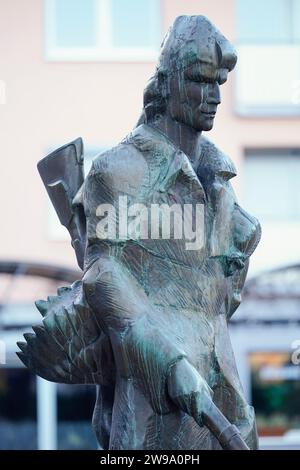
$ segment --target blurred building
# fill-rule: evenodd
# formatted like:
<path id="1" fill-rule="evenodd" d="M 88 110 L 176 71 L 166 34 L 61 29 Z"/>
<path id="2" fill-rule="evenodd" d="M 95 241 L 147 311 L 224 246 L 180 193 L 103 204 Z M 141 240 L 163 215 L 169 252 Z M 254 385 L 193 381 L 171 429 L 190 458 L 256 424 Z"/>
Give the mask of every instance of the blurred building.
<path id="1" fill-rule="evenodd" d="M 248 397 L 260 407 L 258 369 L 274 362 L 279 368 L 286 364 L 293 351 L 292 343 L 300 338 L 298 323 L 300 316 L 299 303 L 291 303 L 290 279 L 287 275 L 282 282 L 288 293 L 279 301 L 278 289 L 280 282 L 275 283 L 265 303 L 253 302 L 257 287 L 268 275 L 263 272 L 290 266 L 300 262 L 300 186 L 298 181 L 300 173 L 300 0 L 144 0 L 0 0 L 0 134 L 2 166 L 2 215 L 0 260 L 26 264 L 39 263 L 76 269 L 75 257 L 67 236 L 51 208 L 36 169 L 36 162 L 51 150 L 79 136 L 84 138 L 86 169 L 98 152 L 119 142 L 133 127 L 137 121 L 142 107 L 142 90 L 153 73 L 161 39 L 176 16 L 183 14 L 203 14 L 209 17 L 237 47 L 239 57 L 238 66 L 221 89 L 222 103 L 215 121 L 215 129 L 207 135 L 234 160 L 239 173 L 233 184 L 243 206 L 260 219 L 263 227 L 263 238 L 252 260 L 250 274 L 256 282 L 245 296 L 245 304 L 237 313 L 231 330 L 239 368 Z M 17 448 L 33 447 L 86 448 L 95 444 L 86 427 L 92 407 L 92 391 L 62 387 L 35 380 L 20 364 L 13 354 L 15 341 L 36 315 L 32 307 L 32 300 L 53 293 L 60 281 L 38 275 L 33 277 L 17 270 L 1 275 L 0 341 L 6 348 L 7 362 L 0 370 L 0 424 L 6 427 L 7 445 Z M 263 434 L 269 434 L 274 419 L 281 415 L 281 434 L 292 428 L 300 428 L 299 421 L 288 424 L 278 404 L 277 411 L 261 415 Z M 86 407 L 77 423 L 71 423 L 72 404 L 78 415 L 78 399 L 86 393 Z M 282 372 L 281 382 L 286 389 L 293 379 L 293 386 L 300 387 L 296 371 L 292 379 Z M 268 324 L 264 321 L 267 305 L 277 305 L 268 312 Z M 48 403 L 42 413 L 37 403 Z M 72 431 L 61 431 L 60 421 Z M 26 423 L 31 423 L 30 440 Z"/>

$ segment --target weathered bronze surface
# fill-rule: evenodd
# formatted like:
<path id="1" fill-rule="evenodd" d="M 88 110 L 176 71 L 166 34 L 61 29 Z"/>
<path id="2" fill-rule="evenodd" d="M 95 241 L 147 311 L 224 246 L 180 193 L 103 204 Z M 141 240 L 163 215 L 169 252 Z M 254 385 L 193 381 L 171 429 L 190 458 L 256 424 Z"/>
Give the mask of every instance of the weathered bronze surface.
<path id="1" fill-rule="evenodd" d="M 72 384 L 89 383 L 98 386 L 93 422 L 100 446 L 105 449 L 236 449 L 257 448 L 254 412 L 243 396 L 228 333 L 228 320 L 238 307 L 250 257 L 260 239 L 260 224 L 238 205 L 230 181 L 237 173 L 231 160 L 201 134 L 212 129 L 217 107 L 220 103 L 220 87 L 236 64 L 236 53 L 228 41 L 204 16 L 180 16 L 165 37 L 156 71 L 145 89 L 143 112 L 136 128 L 117 146 L 96 157 L 89 173 L 84 180 L 82 165 L 83 151 L 81 138 L 57 150 L 39 163 L 39 171 L 61 222 L 69 231 L 83 277 L 71 286 L 59 290 L 57 296 L 36 303 L 44 319 L 41 326 L 33 327 L 34 334 L 25 334 L 26 343 L 19 343 L 21 360 L 33 371 L 47 380 Z M 173 216 L 167 219 L 165 208 L 174 208 Z M 184 218 L 184 230 L 179 231 Z M 124 212 L 130 217 L 124 221 Z"/>

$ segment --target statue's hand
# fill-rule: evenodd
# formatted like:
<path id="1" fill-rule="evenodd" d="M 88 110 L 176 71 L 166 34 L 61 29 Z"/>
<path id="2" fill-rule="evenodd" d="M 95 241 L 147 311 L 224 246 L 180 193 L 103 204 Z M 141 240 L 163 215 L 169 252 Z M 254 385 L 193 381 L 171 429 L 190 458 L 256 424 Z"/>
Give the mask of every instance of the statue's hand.
<path id="1" fill-rule="evenodd" d="M 186 358 L 183 358 L 172 366 L 168 379 L 168 393 L 173 402 L 183 411 L 193 417 L 200 426 L 206 425 L 211 432 L 216 438 L 223 449 L 238 450 L 247 450 L 249 449 L 236 426 L 231 424 L 214 403 L 212 399 L 212 391 L 205 380 L 201 376 L 194 367 L 190 364 Z"/>
<path id="2" fill-rule="evenodd" d="M 200 426 L 202 423 L 202 414 L 207 406 L 207 403 L 211 401 L 213 393 L 208 384 L 186 358 L 184 358 L 171 367 L 170 373 L 168 379 L 168 392 L 171 399 L 177 406 L 196 420 Z"/>

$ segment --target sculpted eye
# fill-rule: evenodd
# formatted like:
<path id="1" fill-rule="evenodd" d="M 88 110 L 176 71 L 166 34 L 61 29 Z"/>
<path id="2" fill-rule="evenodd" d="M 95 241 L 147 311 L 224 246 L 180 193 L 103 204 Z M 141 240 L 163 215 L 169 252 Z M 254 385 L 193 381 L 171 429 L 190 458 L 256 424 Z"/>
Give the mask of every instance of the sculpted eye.
<path id="1" fill-rule="evenodd" d="M 186 76 L 187 79 L 191 81 L 197 82 L 201 82 L 202 81 L 202 77 L 197 74 L 198 73 L 189 72 Z"/>
<path id="2" fill-rule="evenodd" d="M 215 82 L 215 80 L 213 78 L 205 77 L 194 74 L 189 74 L 187 78 L 191 81 L 193 82 L 200 83 L 209 83 L 211 84 Z"/>
<path id="3" fill-rule="evenodd" d="M 203 83 L 207 83 L 212 84 L 216 83 L 215 79 L 213 78 L 203 77 L 202 80 Z"/>

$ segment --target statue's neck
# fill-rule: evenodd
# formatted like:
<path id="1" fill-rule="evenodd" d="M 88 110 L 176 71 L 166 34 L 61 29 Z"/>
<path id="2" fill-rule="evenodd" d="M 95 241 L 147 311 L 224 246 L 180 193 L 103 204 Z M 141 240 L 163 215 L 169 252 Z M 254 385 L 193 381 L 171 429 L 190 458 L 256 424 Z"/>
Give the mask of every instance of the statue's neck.
<path id="1" fill-rule="evenodd" d="M 162 132 L 182 151 L 188 156 L 193 166 L 197 166 L 198 160 L 200 153 L 200 142 L 201 132 L 197 132 L 192 128 L 178 122 L 172 119 L 168 116 L 164 116 L 159 120 L 151 123 L 151 126 L 158 129 Z"/>

